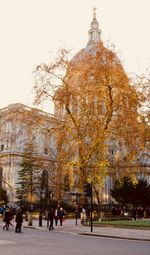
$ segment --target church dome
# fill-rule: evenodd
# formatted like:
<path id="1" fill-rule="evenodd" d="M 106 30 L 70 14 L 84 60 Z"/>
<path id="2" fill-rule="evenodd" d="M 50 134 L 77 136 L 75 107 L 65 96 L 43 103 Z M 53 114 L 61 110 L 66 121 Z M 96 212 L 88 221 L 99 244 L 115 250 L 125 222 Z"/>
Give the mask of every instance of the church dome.
<path id="1" fill-rule="evenodd" d="M 94 10 L 93 19 L 91 23 L 91 28 L 88 33 L 89 35 L 89 40 L 86 47 L 78 52 L 72 59 L 70 62 L 70 65 L 71 69 L 75 68 L 75 66 L 80 66 L 80 65 L 85 63 L 86 64 L 92 62 L 90 63 L 95 63 L 95 64 L 99 62 L 99 65 L 115 66 L 120 67 L 124 73 L 124 71 L 122 65 L 119 59 L 116 54 L 112 51 L 105 47 L 101 39 L 101 31 L 99 28 L 99 24 L 96 18 L 95 7 Z"/>
<path id="2" fill-rule="evenodd" d="M 113 93 L 120 94 L 119 89 L 123 89 L 126 90 L 129 85 L 128 78 L 119 59 L 115 53 L 109 49 L 105 47 L 101 39 L 101 31 L 99 28 L 99 24 L 96 18 L 95 9 L 93 19 L 91 23 L 91 28 L 89 31 L 89 40 L 86 47 L 78 52 L 71 60 L 68 65 L 66 74 L 63 85 L 57 94 L 57 98 L 59 94 L 59 96 L 65 105 L 67 97 L 72 98 L 68 100 L 72 105 L 72 102 L 78 100 L 78 98 L 81 98 L 81 94 L 84 94 L 85 97 L 93 97 L 93 101 L 98 100 L 100 101 L 103 96 L 108 93 L 108 88 L 110 85 L 113 89 Z M 99 100 L 98 97 L 98 92 L 99 94 Z"/>
<path id="3" fill-rule="evenodd" d="M 113 61 L 116 65 L 117 64 L 121 65 L 121 63 L 119 59 L 114 52 L 113 52 L 104 46 L 102 40 L 101 42 L 95 43 L 88 43 L 86 47 L 78 52 L 72 59 L 70 62 L 72 64 L 78 64 L 85 61 L 88 58 L 95 59 L 99 54 L 100 60 L 104 60 L 100 63 L 106 64 L 107 61 L 108 63 L 107 58 L 113 56 Z"/>

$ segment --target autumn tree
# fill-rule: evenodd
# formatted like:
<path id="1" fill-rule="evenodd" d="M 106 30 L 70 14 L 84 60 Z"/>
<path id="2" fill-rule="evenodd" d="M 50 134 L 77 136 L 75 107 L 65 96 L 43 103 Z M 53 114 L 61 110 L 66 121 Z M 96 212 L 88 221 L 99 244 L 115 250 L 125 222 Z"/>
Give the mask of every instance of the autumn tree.
<path id="1" fill-rule="evenodd" d="M 82 189 L 85 182 L 91 180 L 94 182 L 94 190 L 99 200 L 99 184 L 103 184 L 106 176 L 113 173 L 116 168 L 116 155 L 119 155 L 119 163 L 122 168 L 119 174 L 123 175 L 132 173 L 136 170 L 133 163 L 139 150 L 144 147 L 144 141 L 145 131 L 143 124 L 139 125 L 139 121 L 141 118 L 139 110 L 140 106 L 140 96 L 125 73 L 121 63 L 114 52 L 105 48 L 103 43 L 95 44 L 91 45 L 80 52 L 69 62 L 67 50 L 62 50 L 54 63 L 46 64 L 42 64 L 37 67 L 35 73 L 35 86 L 36 98 L 35 102 L 38 103 L 49 98 L 55 104 L 55 115 L 59 121 L 59 128 L 56 127 L 56 136 L 61 137 L 62 132 L 66 135 L 67 145 L 64 149 L 65 154 L 68 155 L 67 162 L 63 162 L 63 168 L 68 169 L 68 173 L 75 176 L 76 184 L 78 183 L 78 188 Z"/>

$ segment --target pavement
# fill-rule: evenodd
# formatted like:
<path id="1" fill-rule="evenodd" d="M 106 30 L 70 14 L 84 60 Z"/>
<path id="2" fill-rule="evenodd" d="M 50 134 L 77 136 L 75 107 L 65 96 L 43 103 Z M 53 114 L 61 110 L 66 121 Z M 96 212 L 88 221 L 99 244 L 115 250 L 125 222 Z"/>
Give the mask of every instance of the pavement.
<path id="1" fill-rule="evenodd" d="M 85 226 L 81 225 L 80 220 L 79 218 L 77 221 L 77 226 L 76 224 L 76 220 L 74 219 L 65 219 L 64 223 L 63 221 L 63 226 L 59 226 L 59 222 L 57 226 L 54 225 L 54 231 L 65 233 L 81 235 L 93 236 L 100 237 L 114 238 L 121 239 L 133 240 L 144 241 L 150 241 L 150 230 L 144 229 L 138 229 L 124 228 L 108 227 L 98 226 L 93 226 L 93 230 L 91 233 L 91 227 L 89 226 Z M 42 225 L 43 226 L 39 227 L 39 221 L 37 220 L 33 220 L 32 225 L 33 226 L 28 226 L 28 222 L 26 221 L 23 222 L 23 227 L 25 228 L 29 228 L 36 229 L 42 231 L 49 231 L 48 227 L 47 226 L 47 221 L 45 220 L 42 221 Z"/>

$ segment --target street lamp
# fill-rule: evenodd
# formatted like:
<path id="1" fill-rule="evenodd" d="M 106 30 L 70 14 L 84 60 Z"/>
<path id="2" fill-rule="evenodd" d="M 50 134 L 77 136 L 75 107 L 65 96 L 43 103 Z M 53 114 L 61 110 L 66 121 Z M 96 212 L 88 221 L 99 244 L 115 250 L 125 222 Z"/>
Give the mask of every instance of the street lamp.
<path id="1" fill-rule="evenodd" d="M 45 195 L 45 190 L 42 186 L 41 188 L 40 195 L 40 206 L 39 219 L 39 226 L 42 226 L 42 217 L 43 203 L 43 199 Z"/>
<path id="2" fill-rule="evenodd" d="M 43 170 L 42 172 L 41 179 L 40 194 L 40 205 L 39 220 L 39 226 L 42 226 L 42 218 L 43 204 L 43 200 L 46 199 L 46 195 L 48 191 L 48 172 L 47 170 Z"/>
<path id="3" fill-rule="evenodd" d="M 85 196 L 90 198 L 90 221 L 91 225 L 90 223 L 91 227 L 91 232 L 93 232 L 93 216 L 92 218 L 93 214 L 93 182 L 91 181 L 90 183 L 88 182 L 87 181 L 84 185 L 84 194 Z"/>
<path id="4" fill-rule="evenodd" d="M 78 209 L 78 197 L 81 196 L 81 193 L 80 193 L 76 191 L 69 193 L 73 196 L 75 196 L 76 205 L 75 206 L 75 212 L 76 220 L 75 224 L 77 225 L 78 211 L 79 207 Z"/>

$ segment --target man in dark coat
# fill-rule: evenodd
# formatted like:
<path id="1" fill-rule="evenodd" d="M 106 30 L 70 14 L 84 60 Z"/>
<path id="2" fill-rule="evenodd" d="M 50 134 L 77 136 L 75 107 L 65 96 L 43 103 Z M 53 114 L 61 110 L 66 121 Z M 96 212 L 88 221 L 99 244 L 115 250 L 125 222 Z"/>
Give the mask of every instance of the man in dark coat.
<path id="1" fill-rule="evenodd" d="M 50 230 L 54 229 L 53 225 L 54 217 L 54 210 L 51 208 L 50 207 L 49 216 L 50 223 L 49 230 Z"/>
<path id="2" fill-rule="evenodd" d="M 59 220 L 60 222 L 60 226 L 62 226 L 63 218 L 64 220 L 65 213 L 62 207 L 61 207 L 58 213 Z"/>
<path id="3" fill-rule="evenodd" d="M 21 233 L 21 229 L 23 220 L 23 217 L 21 208 L 20 207 L 16 214 L 16 225 L 15 232 L 17 233 Z"/>

